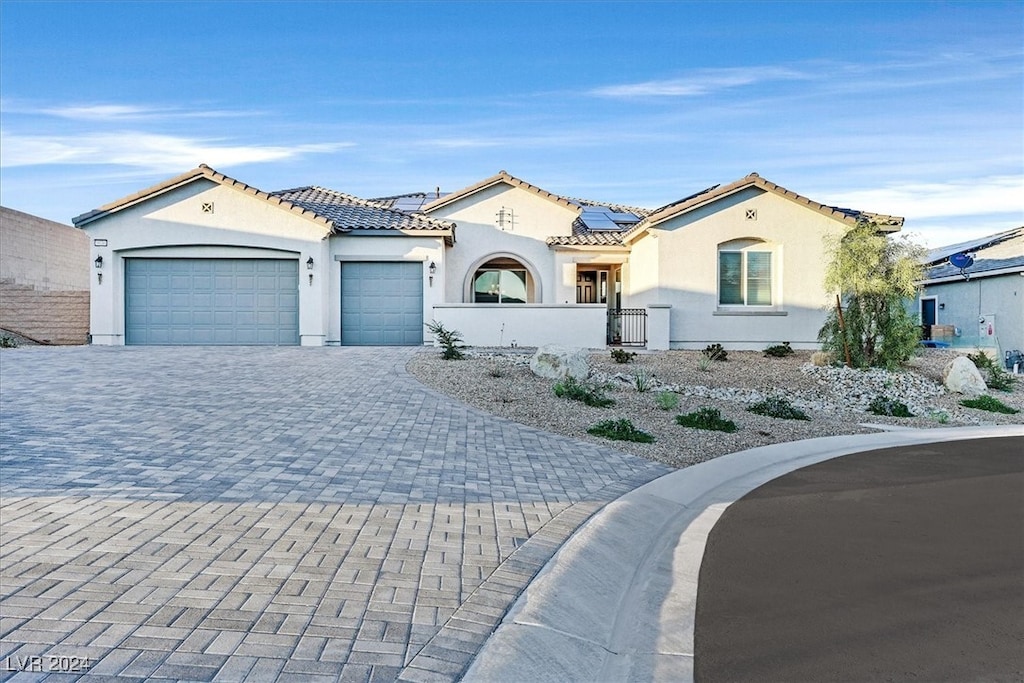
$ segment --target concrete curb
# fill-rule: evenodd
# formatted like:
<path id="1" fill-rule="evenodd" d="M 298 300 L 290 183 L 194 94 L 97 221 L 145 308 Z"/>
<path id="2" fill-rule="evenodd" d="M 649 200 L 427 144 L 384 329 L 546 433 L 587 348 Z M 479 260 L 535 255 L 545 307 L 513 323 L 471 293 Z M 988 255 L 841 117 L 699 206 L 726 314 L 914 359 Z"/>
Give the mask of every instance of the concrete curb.
<path id="1" fill-rule="evenodd" d="M 1024 436 L 1024 425 L 890 431 L 874 434 L 822 438 L 774 445 L 731 454 L 663 476 L 608 504 L 570 538 L 521 595 L 473 661 L 463 681 L 529 681 L 551 683 L 637 680 L 670 681 L 692 680 L 697 582 L 707 536 L 728 505 L 766 482 L 803 467 L 848 454 L 893 447 L 977 438 Z"/>

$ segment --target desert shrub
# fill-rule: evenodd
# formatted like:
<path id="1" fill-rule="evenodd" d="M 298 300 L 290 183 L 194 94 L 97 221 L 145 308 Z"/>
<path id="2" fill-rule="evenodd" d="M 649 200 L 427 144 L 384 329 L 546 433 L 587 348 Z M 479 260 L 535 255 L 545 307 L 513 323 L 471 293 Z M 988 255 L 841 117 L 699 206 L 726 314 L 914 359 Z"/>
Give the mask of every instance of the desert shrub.
<path id="1" fill-rule="evenodd" d="M 14 337 L 7 335 L 0 335 L 0 348 L 15 348 L 19 347 L 19 343 Z"/>
<path id="2" fill-rule="evenodd" d="M 679 403 L 679 395 L 670 391 L 661 391 L 655 397 L 655 402 L 658 408 L 666 411 L 675 409 Z"/>
<path id="3" fill-rule="evenodd" d="M 554 384 L 553 391 L 557 397 L 579 401 L 589 406 L 596 407 L 607 407 L 614 405 L 615 401 L 604 394 L 605 387 L 596 383 L 578 380 L 568 374 L 564 379 Z"/>
<path id="4" fill-rule="evenodd" d="M 637 428 L 627 419 L 621 419 L 617 420 L 607 420 L 599 422 L 587 429 L 587 433 L 597 436 L 614 440 L 627 441 L 642 443 L 651 443 L 655 440 L 652 435 Z"/>
<path id="5" fill-rule="evenodd" d="M 501 378 L 505 376 L 505 372 L 501 366 L 496 363 L 488 366 L 487 373 L 489 377 L 496 378 Z"/>
<path id="6" fill-rule="evenodd" d="M 1012 391 L 1015 379 L 1012 375 L 1004 371 L 1002 367 L 987 354 L 980 350 L 975 354 L 968 354 L 968 358 L 972 361 L 979 371 L 986 375 L 986 383 L 989 388 L 1007 392 Z"/>
<path id="7" fill-rule="evenodd" d="M 634 385 L 637 392 L 644 393 L 650 390 L 653 384 L 653 377 L 646 369 L 639 369 L 634 376 Z"/>
<path id="8" fill-rule="evenodd" d="M 782 397 L 770 397 L 752 405 L 748 410 L 754 413 L 774 418 L 800 420 L 810 420 L 811 418 L 802 410 L 794 406 L 786 399 Z"/>
<path id="9" fill-rule="evenodd" d="M 906 404 L 897 400 L 885 396 L 879 395 L 873 398 L 868 406 L 868 412 L 876 415 L 896 417 L 913 417 Z"/>
<path id="10" fill-rule="evenodd" d="M 715 343 L 707 346 L 702 352 L 703 355 L 710 360 L 715 361 L 727 361 L 727 352 L 720 343 Z"/>
<path id="11" fill-rule="evenodd" d="M 734 422 L 722 417 L 720 412 L 717 408 L 707 407 L 703 407 L 693 412 L 676 416 L 675 420 L 677 424 L 691 428 L 726 432 L 731 433 L 737 431 L 738 428 Z"/>
<path id="12" fill-rule="evenodd" d="M 769 346 L 764 349 L 765 356 L 778 357 L 783 357 L 794 354 L 794 352 L 790 345 L 790 342 L 783 342 L 782 344 Z"/>
<path id="13" fill-rule="evenodd" d="M 636 358 L 637 354 L 636 352 L 629 352 L 619 348 L 610 349 L 611 358 L 617 363 L 624 364 L 631 362 Z"/>
<path id="14" fill-rule="evenodd" d="M 966 407 L 993 412 L 1008 414 L 1017 414 L 1019 410 L 1012 408 L 996 398 L 987 395 L 983 395 L 973 399 L 965 399 L 960 401 L 960 404 Z"/>
<path id="15" fill-rule="evenodd" d="M 449 330 L 443 326 L 441 322 L 435 321 L 425 324 L 429 332 L 433 334 L 442 348 L 441 357 L 446 360 L 457 360 L 465 357 L 461 350 L 464 346 L 460 331 L 454 330 Z"/>
<path id="16" fill-rule="evenodd" d="M 900 239 L 890 238 L 874 223 L 860 223 L 830 244 L 831 261 L 826 270 L 825 289 L 841 292 L 843 316 L 833 307 L 818 335 L 823 350 L 857 368 L 876 367 L 897 369 L 919 351 L 920 321 L 906 310 L 905 301 L 913 298 L 918 292 L 918 284 L 923 278 L 923 264 L 924 248 L 905 238 Z"/>

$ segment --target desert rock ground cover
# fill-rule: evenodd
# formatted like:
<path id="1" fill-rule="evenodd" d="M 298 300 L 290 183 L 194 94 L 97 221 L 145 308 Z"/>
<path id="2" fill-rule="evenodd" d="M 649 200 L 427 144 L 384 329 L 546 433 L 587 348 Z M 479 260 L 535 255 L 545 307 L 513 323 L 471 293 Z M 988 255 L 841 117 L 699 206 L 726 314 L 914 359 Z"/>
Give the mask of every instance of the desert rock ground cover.
<path id="1" fill-rule="evenodd" d="M 1024 424 L 1024 377 L 1015 383 L 1012 392 L 990 391 L 991 395 L 1022 412 L 1009 416 L 960 406 L 963 396 L 946 392 L 941 383 L 943 366 L 959 352 L 927 349 L 903 371 L 895 373 L 874 370 L 866 372 L 837 368 L 813 368 L 807 350 L 782 358 L 767 357 L 761 352 L 729 351 L 728 361 L 708 363 L 699 351 L 640 352 L 630 364 L 615 363 L 606 351 L 591 354 L 592 380 L 607 386 L 606 394 L 616 401 L 610 408 L 597 408 L 554 396 L 552 381 L 535 377 L 528 368 L 529 352 L 471 348 L 464 360 L 443 361 L 435 348 L 415 355 L 407 369 L 423 383 L 447 395 L 484 410 L 521 423 L 619 449 L 646 458 L 679 467 L 701 462 L 728 453 L 774 443 L 827 436 L 864 433 L 893 428 L 926 428 L 988 424 Z M 587 429 L 599 421 L 624 418 L 656 438 L 652 444 L 608 440 L 588 434 Z M 740 427 L 733 433 L 698 430 L 677 425 L 674 416 L 712 406 Z M 782 396 L 811 416 L 809 421 L 779 419 L 758 415 L 747 410 L 754 401 L 769 396 Z M 871 398 L 880 394 L 908 403 L 915 417 L 905 418 L 877 416 L 864 410 Z M 657 406 L 656 395 L 669 388 L 679 395 L 677 407 L 665 411 Z M 635 375 L 646 376 L 652 385 L 649 391 L 637 392 Z"/>

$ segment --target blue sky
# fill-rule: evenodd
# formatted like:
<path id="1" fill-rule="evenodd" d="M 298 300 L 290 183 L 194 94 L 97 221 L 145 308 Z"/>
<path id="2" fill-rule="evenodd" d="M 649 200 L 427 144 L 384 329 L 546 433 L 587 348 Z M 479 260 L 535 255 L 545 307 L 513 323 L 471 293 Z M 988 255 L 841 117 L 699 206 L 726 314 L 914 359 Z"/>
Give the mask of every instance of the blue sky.
<path id="1" fill-rule="evenodd" d="M 231 2 L 39 2 L 0 0 L 0 204 L 61 222 L 203 163 L 265 191 L 315 184 L 366 197 L 430 189 L 456 190 L 503 170 L 558 194 L 653 207 L 754 172 L 817 201 L 907 217 L 905 231 L 931 247 L 1024 225 L 1024 2 Z"/>

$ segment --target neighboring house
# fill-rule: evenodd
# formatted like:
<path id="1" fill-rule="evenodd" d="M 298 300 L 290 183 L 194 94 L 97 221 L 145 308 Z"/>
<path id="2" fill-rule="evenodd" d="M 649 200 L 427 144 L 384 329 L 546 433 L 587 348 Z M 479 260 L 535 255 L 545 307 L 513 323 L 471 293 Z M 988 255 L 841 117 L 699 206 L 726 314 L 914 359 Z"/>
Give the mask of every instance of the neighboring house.
<path id="1" fill-rule="evenodd" d="M 915 304 L 923 325 L 925 339 L 960 347 L 994 349 L 1002 357 L 1007 351 L 1024 350 L 1024 226 L 978 239 L 931 250 L 926 258 L 926 276 Z M 961 254 L 970 265 L 962 269 L 955 264 Z"/>
<path id="2" fill-rule="evenodd" d="M 751 174 L 729 185 L 717 186 L 653 211 L 555 195 L 503 172 L 454 193 L 416 193 L 366 200 L 316 186 L 266 193 L 203 166 L 74 219 L 93 239 L 93 255 L 105 277 L 93 281 L 92 333 L 96 344 L 421 344 L 433 341 L 423 325 L 434 319 L 460 331 L 469 345 L 536 345 L 555 342 L 595 348 L 610 343 L 645 345 L 649 348 L 701 348 L 716 341 L 730 348 L 760 348 L 786 340 L 796 347 L 812 347 L 834 294 L 823 290 L 827 242 L 862 220 L 875 221 L 883 231 L 898 231 L 903 219 L 824 206 Z"/>
<path id="3" fill-rule="evenodd" d="M 89 242 L 87 236 L 69 226 L 8 208 L 0 207 L 0 329 L 45 344 L 83 344 L 88 342 L 89 322 Z"/>

